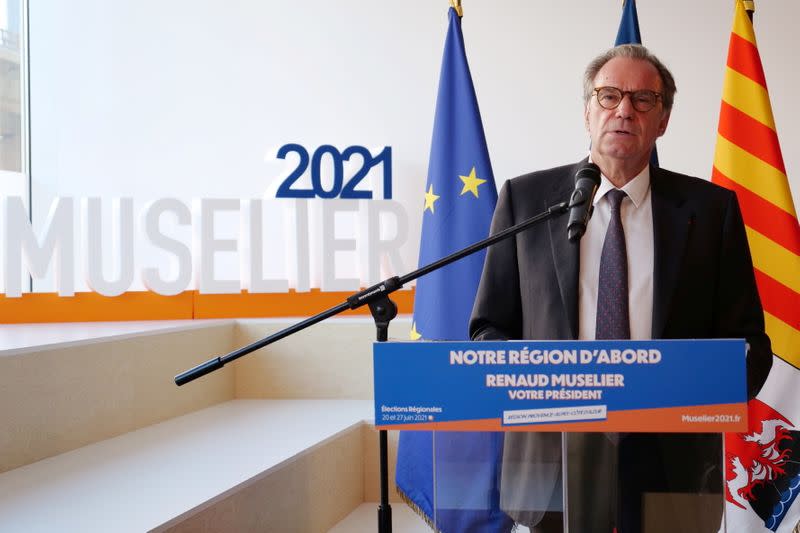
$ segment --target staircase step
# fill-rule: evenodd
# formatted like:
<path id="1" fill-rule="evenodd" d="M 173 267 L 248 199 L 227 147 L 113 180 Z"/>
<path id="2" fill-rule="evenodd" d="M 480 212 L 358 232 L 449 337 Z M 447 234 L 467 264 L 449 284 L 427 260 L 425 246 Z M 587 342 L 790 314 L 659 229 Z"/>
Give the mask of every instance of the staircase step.
<path id="1" fill-rule="evenodd" d="M 276 514 L 283 514 L 296 521 L 299 514 L 313 509 L 313 497 L 322 494 L 329 500 L 341 499 L 337 504 L 328 501 L 329 526 L 363 500 L 362 434 L 366 419 L 372 419 L 372 403 L 367 400 L 233 400 L 99 442 L 0 474 L 0 532 L 130 532 L 182 530 L 181 524 L 199 513 L 206 513 L 204 521 L 212 527 L 191 530 L 231 530 L 207 520 L 215 505 L 231 504 L 234 495 L 258 484 L 272 474 L 302 463 L 303 459 L 342 439 L 349 439 L 347 446 L 330 452 L 342 456 L 350 448 L 352 457 L 340 458 L 342 465 L 336 465 L 336 457 L 317 456 L 304 478 L 289 470 L 286 479 L 301 484 L 306 492 L 292 493 L 284 507 L 296 503 L 298 509 L 275 509 Z M 269 517 L 261 516 L 260 530 L 280 531 L 269 526 Z M 301 527 L 296 531 L 325 531 L 315 527 Z M 274 501 L 284 501 L 287 495 L 276 493 Z M 278 486 L 268 490 L 287 492 L 287 488 Z M 260 507 L 269 507 L 270 501 L 260 501 Z"/>

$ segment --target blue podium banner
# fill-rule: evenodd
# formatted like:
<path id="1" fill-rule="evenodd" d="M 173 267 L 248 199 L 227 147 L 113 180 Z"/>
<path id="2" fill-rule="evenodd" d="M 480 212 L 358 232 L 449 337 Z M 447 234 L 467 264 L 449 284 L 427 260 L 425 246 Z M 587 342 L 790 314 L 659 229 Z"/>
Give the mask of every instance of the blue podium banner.
<path id="1" fill-rule="evenodd" d="M 739 432 L 747 430 L 745 342 L 740 339 L 720 340 L 446 342 L 387 342 L 374 344 L 375 421 L 378 429 L 426 429 L 467 431 Z"/>

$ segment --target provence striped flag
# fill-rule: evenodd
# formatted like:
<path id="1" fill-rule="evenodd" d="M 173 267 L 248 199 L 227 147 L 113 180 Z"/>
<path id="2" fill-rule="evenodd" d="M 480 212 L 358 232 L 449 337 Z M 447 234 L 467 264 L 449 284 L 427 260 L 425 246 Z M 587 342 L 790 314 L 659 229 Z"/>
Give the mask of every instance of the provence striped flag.
<path id="1" fill-rule="evenodd" d="M 449 22 L 441 68 L 427 178 L 425 186 L 419 265 L 423 266 L 487 237 L 497 197 L 497 193 L 477 101 L 465 52 L 460 15 L 454 8 L 449 8 Z M 510 531 L 514 523 L 499 507 L 499 467 L 503 445 L 503 433 L 402 431 L 399 436 L 396 482 L 400 496 L 437 531 L 444 533 L 497 533 Z M 486 253 L 479 252 L 421 278 L 417 282 L 411 335 L 413 339 L 436 340 L 469 340 L 468 324 Z"/>
<path id="2" fill-rule="evenodd" d="M 725 74 L 712 181 L 735 191 L 742 210 L 760 295 L 764 309 L 766 328 L 772 342 L 775 363 L 761 392 L 748 406 L 749 429 L 747 434 L 725 434 L 726 487 L 726 519 L 728 532 L 790 532 L 800 520 L 800 404 L 800 228 L 790 192 L 753 27 L 743 0 L 737 0 Z"/>

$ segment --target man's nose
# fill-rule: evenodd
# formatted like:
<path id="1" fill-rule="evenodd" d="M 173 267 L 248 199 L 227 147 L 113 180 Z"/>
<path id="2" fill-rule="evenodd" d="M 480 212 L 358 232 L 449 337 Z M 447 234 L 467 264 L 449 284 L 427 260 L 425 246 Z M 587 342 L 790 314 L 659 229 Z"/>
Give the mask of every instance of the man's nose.
<path id="1" fill-rule="evenodd" d="M 622 98 L 619 104 L 616 109 L 617 115 L 624 118 L 632 116 L 634 112 L 634 108 L 632 102 L 632 96 L 629 94 L 623 94 Z"/>

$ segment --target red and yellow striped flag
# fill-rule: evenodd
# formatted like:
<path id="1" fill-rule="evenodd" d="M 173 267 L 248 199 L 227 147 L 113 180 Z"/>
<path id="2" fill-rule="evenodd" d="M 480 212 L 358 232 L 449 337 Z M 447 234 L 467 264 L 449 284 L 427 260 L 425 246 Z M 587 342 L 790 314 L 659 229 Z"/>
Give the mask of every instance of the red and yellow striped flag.
<path id="1" fill-rule="evenodd" d="M 746 435 L 726 434 L 726 465 L 728 512 L 728 531 L 782 531 L 781 523 L 796 500 L 794 490 L 781 488 L 795 485 L 797 473 L 790 464 L 799 459 L 782 453 L 799 436 L 800 424 L 793 406 L 800 405 L 800 389 L 796 388 L 800 375 L 800 227 L 790 191 L 752 22 L 747 14 L 743 0 L 737 0 L 725 74 L 712 181 L 735 191 L 741 206 L 765 317 L 766 330 L 771 340 L 776 361 L 762 392 L 750 405 L 750 433 Z M 776 501 L 762 493 L 762 489 L 779 496 Z"/>
<path id="2" fill-rule="evenodd" d="M 712 181 L 736 191 L 743 214 L 768 330 L 775 354 L 800 368 L 800 231 L 784 165 L 752 23 L 746 13 L 742 0 L 737 0 L 724 82 Z"/>

